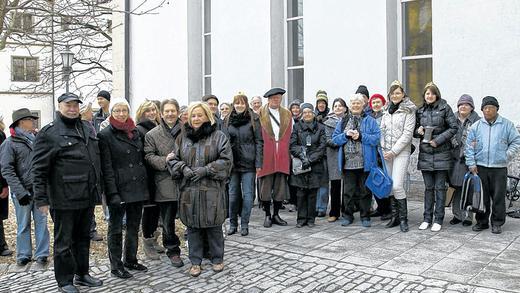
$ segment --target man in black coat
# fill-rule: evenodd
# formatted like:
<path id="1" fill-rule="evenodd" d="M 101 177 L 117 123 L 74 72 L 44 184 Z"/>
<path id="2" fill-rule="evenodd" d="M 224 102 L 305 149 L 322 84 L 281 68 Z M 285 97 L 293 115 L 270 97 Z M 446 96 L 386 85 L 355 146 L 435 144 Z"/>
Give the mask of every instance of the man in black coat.
<path id="1" fill-rule="evenodd" d="M 54 223 L 54 255 L 55 277 L 61 292 L 79 292 L 73 284 L 93 287 L 101 286 L 103 282 L 89 275 L 89 252 L 90 242 L 89 231 L 96 201 L 99 197 L 101 192 L 100 178 L 101 174 L 98 140 L 87 124 L 80 119 L 79 110 L 80 99 L 75 94 L 67 93 L 58 97 L 59 111 L 57 118 L 41 130 L 36 138 L 33 156 L 33 186 L 36 205 L 45 215 L 49 210 Z"/>

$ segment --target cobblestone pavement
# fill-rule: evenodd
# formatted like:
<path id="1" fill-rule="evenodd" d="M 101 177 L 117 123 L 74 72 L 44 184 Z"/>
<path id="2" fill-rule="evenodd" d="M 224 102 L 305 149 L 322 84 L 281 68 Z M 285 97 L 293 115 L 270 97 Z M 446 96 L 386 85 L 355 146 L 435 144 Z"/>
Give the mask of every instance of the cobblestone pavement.
<path id="1" fill-rule="evenodd" d="M 258 208 L 254 209 L 250 227 L 250 235 L 246 237 L 234 235 L 226 238 L 225 271 L 214 274 L 209 263 L 203 263 L 203 272 L 197 279 L 188 276 L 189 263 L 180 269 L 172 267 L 165 256 L 159 261 L 143 261 L 150 269 L 145 273 L 136 273 L 133 279 L 122 280 L 111 277 L 107 260 L 92 264 L 91 273 L 105 281 L 104 287 L 93 289 L 81 287 L 81 291 L 92 292 L 407 292 L 520 292 L 520 220 L 508 218 L 501 235 L 494 235 L 488 230 L 478 233 L 472 232 L 470 227 L 451 226 L 447 223 L 451 216 L 447 208 L 445 224 L 440 232 L 420 231 L 416 229 L 422 218 L 422 203 L 413 201 L 409 204 L 411 229 L 409 233 L 400 233 L 398 228 L 386 229 L 380 219 L 375 219 L 371 228 L 363 228 L 358 221 L 348 227 L 342 227 L 339 222 L 328 224 L 324 218 L 318 219 L 316 227 L 294 228 L 296 214 L 284 211 L 281 215 L 290 223 L 285 227 L 262 228 L 263 216 Z M 47 269 L 33 265 L 23 268 L 13 265 L 0 267 L 0 292 L 57 292 L 51 263 Z M 187 263 L 186 251 L 183 251 L 183 257 Z"/>

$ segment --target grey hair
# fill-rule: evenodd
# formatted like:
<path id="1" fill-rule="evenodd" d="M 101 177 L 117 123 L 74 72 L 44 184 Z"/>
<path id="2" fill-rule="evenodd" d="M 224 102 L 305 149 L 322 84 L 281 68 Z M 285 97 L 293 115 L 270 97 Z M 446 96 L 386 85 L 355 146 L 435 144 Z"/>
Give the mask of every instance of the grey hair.
<path id="1" fill-rule="evenodd" d="M 350 96 L 349 101 L 349 107 L 351 107 L 352 103 L 355 101 L 360 101 L 363 105 L 365 104 L 365 100 L 363 95 L 359 93 L 357 94 L 353 94 L 355 95 Z"/>

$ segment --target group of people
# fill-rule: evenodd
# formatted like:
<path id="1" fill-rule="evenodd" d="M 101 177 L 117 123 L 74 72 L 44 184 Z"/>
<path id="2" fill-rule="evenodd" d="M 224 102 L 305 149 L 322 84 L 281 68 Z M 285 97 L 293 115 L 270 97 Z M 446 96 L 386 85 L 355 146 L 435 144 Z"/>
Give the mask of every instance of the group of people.
<path id="1" fill-rule="evenodd" d="M 133 277 L 131 271 L 146 271 L 147 267 L 137 261 L 138 231 L 142 230 L 144 254 L 151 259 L 159 259 L 158 253 L 165 252 L 173 266 L 182 267 L 180 240 L 174 229 L 177 215 L 185 226 L 189 245 L 190 275 L 200 276 L 203 257 L 209 259 L 215 272 L 224 270 L 224 241 L 222 226 L 229 217 L 228 234 L 248 235 L 250 215 L 256 195 L 265 213 L 264 228 L 288 223 L 279 216 L 286 200 L 297 208 L 296 228 L 315 226 L 315 218 L 325 216 L 330 202 L 328 222 L 341 221 L 342 226 L 352 225 L 357 211 L 363 227 L 371 227 L 371 217 L 380 216 L 388 228 L 399 226 L 402 232 L 408 232 L 407 197 L 404 184 L 410 157 L 417 147 L 412 142 L 413 137 L 420 138 L 418 168 L 422 172 L 425 186 L 424 217 L 419 229 L 441 230 L 444 219 L 444 208 L 447 186 L 455 187 L 452 224 L 473 225 L 472 214 L 459 208 L 464 174 L 469 171 L 481 176 L 486 212 L 476 214 L 475 232 L 489 228 L 489 214 L 493 233 L 500 233 L 505 220 L 505 191 L 508 163 L 520 149 L 520 136 L 513 123 L 498 114 L 499 105 L 496 98 L 487 95 L 482 101 L 483 119 L 478 116 L 472 96 L 461 95 L 454 113 L 435 84 L 429 83 L 424 88 L 422 105 L 417 109 L 399 81 L 393 81 L 386 97 L 379 94 L 370 95 L 366 86 L 361 85 L 349 99 L 335 98 L 330 109 L 327 93 L 321 89 L 316 95 L 316 104 L 292 102 L 287 110 L 282 105 L 284 88 L 272 88 L 263 95 L 268 102 L 262 106 L 262 98 L 257 96 L 249 100 L 243 92 L 235 95 L 231 103 L 223 106 L 215 95 L 205 95 L 200 102 L 181 107 L 176 100 L 146 101 L 138 107 L 134 121 L 129 103 L 124 98 L 113 98 L 104 90 L 98 94 L 99 111 L 94 115 L 91 105 L 72 93 L 65 93 L 58 98 L 59 108 L 55 120 L 36 133 L 34 122 L 39 118 L 23 107 L 13 113 L 13 123 L 9 126 L 10 136 L 2 143 L 0 160 L 2 177 L 1 210 L 3 217 L 9 190 L 15 207 L 17 222 L 17 263 L 23 266 L 33 259 L 30 231 L 32 215 L 35 225 L 36 250 L 33 258 L 40 263 L 46 263 L 49 253 L 48 212 L 54 223 L 54 255 L 55 277 L 62 292 L 78 292 L 75 285 L 102 286 L 102 281 L 89 275 L 89 242 L 95 235 L 94 205 L 103 204 L 108 224 L 108 252 L 113 276 L 124 279 Z M 366 185 L 370 169 L 384 166 L 393 182 L 391 195 L 385 198 L 374 197 Z M 0 225 L 0 255 L 12 253 L 8 248 Z M 157 244 L 158 226 L 162 226 L 162 245 Z"/>

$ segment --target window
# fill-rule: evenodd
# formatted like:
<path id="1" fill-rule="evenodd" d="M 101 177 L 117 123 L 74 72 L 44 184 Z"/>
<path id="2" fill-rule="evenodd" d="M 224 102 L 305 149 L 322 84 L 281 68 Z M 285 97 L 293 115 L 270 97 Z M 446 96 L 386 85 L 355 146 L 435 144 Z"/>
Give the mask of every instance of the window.
<path id="1" fill-rule="evenodd" d="M 304 73 L 303 28 L 303 0 L 287 0 L 287 79 L 288 103 L 289 103 L 296 99 L 303 101 L 304 95 Z"/>
<path id="2" fill-rule="evenodd" d="M 203 78 L 203 82 L 204 94 L 211 94 L 212 89 L 211 84 L 211 0 L 204 0 L 203 9 Z"/>
<path id="3" fill-rule="evenodd" d="M 35 116 L 40 117 L 39 119 L 33 121 L 33 124 L 36 129 L 40 129 L 41 125 L 41 111 L 39 110 L 30 110 L 31 114 Z"/>
<path id="4" fill-rule="evenodd" d="M 401 0 L 402 22 L 402 74 L 403 83 L 408 94 L 416 105 L 422 104 L 423 99 L 422 92 L 425 85 L 433 80 L 432 67 L 432 15 L 431 0 L 406 0 Z"/>
<path id="5" fill-rule="evenodd" d="M 13 14 L 13 30 L 19 32 L 31 33 L 34 32 L 33 21 L 33 15 L 28 13 L 22 13 L 18 12 Z"/>
<path id="6" fill-rule="evenodd" d="M 13 55 L 12 60 L 11 71 L 12 75 L 11 80 L 13 81 L 30 82 L 36 82 L 39 80 L 39 76 L 38 72 L 39 68 L 38 63 L 38 58 L 32 57 L 14 57 Z"/>
<path id="7" fill-rule="evenodd" d="M 73 19 L 72 21 L 72 16 L 67 16 L 65 15 L 61 17 L 61 23 L 60 23 L 62 30 L 66 31 L 70 29 L 70 24 L 71 26 Z"/>

